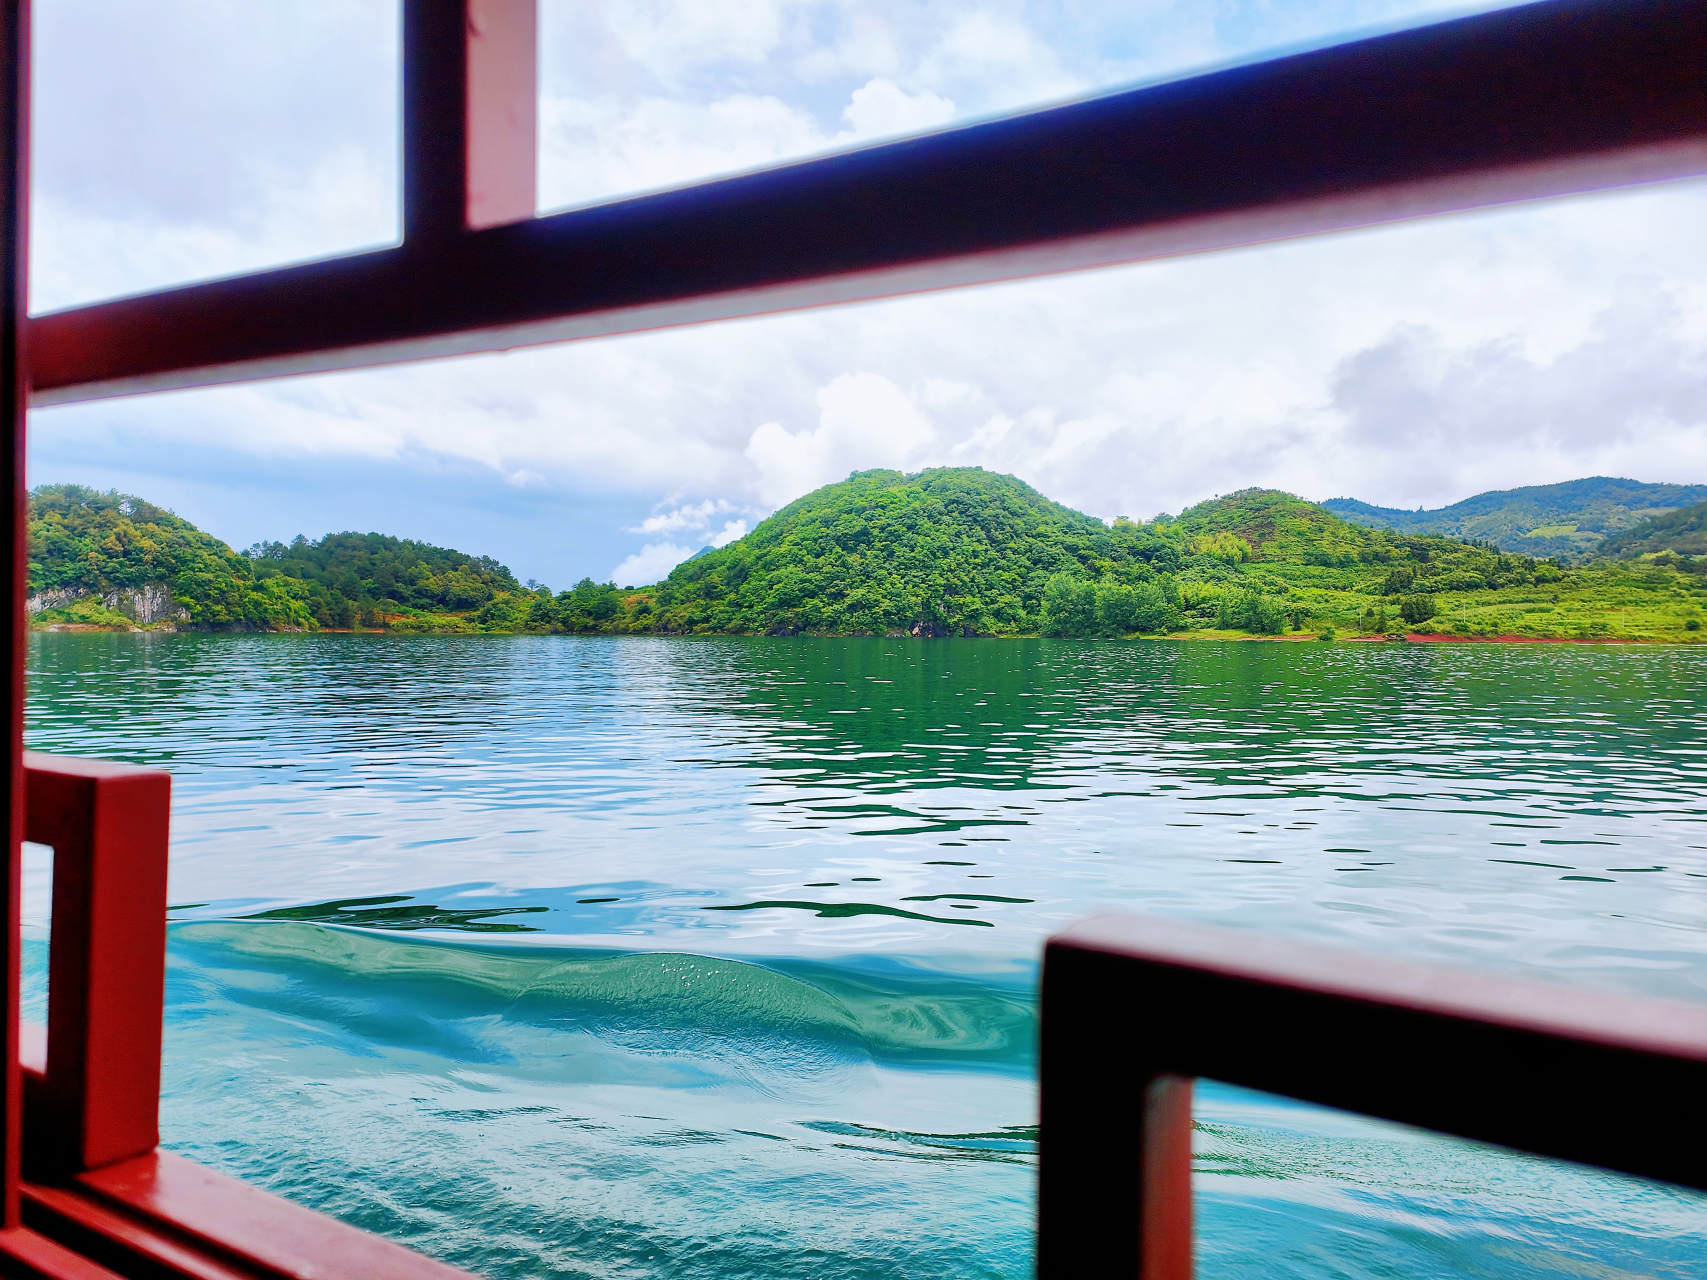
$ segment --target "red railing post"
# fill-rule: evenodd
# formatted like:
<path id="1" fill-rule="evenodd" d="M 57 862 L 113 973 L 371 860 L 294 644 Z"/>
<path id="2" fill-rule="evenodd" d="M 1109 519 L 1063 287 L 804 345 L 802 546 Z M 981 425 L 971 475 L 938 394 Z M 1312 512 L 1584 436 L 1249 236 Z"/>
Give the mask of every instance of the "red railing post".
<path id="1" fill-rule="evenodd" d="M 1185 1280 L 1191 1275 L 1190 1078 L 1210 1079 L 1529 1152 L 1707 1190 L 1707 1007 L 1629 998 L 1415 964 L 1168 919 L 1106 916 L 1080 922 L 1049 940 L 1043 974 L 1038 1272 L 1044 1278 L 1090 1275 Z"/>
<path id="2" fill-rule="evenodd" d="M 28 1115 L 31 1163 L 59 1174 L 81 1172 L 152 1151 L 157 1144 L 162 1032 L 170 776 L 163 772 L 104 762 L 60 759 L 27 752 L 26 839 L 54 847 L 53 899 L 47 1056 L 43 1082 Z"/>
<path id="3" fill-rule="evenodd" d="M 1053 951 L 1043 976 L 1037 1276 L 1042 1280 L 1095 1276 L 1151 1280 L 1192 1280 L 1191 1125 L 1192 1081 L 1167 1070 L 1167 1011 L 1161 1008 L 1133 1013 L 1078 953 Z"/>
<path id="4" fill-rule="evenodd" d="M 0 519 L 8 544 L 4 564 L 6 600 L 10 609 L 5 763 L 8 804 L 3 878 L 0 882 L 0 927 L 5 928 L 0 993 L 0 1230 L 12 1234 L 20 1223 L 20 1161 L 22 1134 L 21 1024 L 19 1015 L 21 842 L 24 826 L 23 722 L 25 693 L 26 601 L 28 572 L 25 476 L 25 416 L 28 392 L 24 345 L 27 265 L 30 5 L 27 0 L 8 0 L 0 6 L 0 400 L 4 406 L 0 443 Z"/>
<path id="5" fill-rule="evenodd" d="M 1146 1092 L 1142 1139 L 1140 1258 L 1142 1280 L 1192 1280 L 1194 1232 L 1191 1176 L 1193 1079 L 1162 1074 L 1151 1079 Z"/>

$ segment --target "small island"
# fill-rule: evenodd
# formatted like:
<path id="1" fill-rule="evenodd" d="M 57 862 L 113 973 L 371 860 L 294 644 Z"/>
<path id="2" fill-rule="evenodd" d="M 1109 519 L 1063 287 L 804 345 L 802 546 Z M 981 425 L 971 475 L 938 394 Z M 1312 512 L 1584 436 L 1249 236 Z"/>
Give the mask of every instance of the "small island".
<path id="1" fill-rule="evenodd" d="M 1585 538 L 1561 518 L 1512 535 L 1562 548 L 1547 557 L 1506 550 L 1488 539 L 1391 526 L 1403 515 L 1344 500 L 1318 505 L 1276 490 L 1245 489 L 1148 521 L 1098 519 L 1053 502 L 1019 479 L 974 468 L 858 472 L 787 505 L 735 543 L 701 552 L 652 586 L 624 587 L 585 579 L 565 591 L 520 582 L 497 560 L 382 534 L 349 532 L 256 545 L 241 553 L 145 499 L 73 485 L 42 486 L 30 494 L 30 616 L 35 629 L 641 634 L 1127 637 L 1700 642 L 1707 598 L 1707 502 L 1643 513 L 1633 505 L 1670 494 L 1629 497 L 1609 533 Z M 1578 481 L 1589 496 L 1634 481 Z M 1683 486 L 1634 486 L 1693 497 Z"/>

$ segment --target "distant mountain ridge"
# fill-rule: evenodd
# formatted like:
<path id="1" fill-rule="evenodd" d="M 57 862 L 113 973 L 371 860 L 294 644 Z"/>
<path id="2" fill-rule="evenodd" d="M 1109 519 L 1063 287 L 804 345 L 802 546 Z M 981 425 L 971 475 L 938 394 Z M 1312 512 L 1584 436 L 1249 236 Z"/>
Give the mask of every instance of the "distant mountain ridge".
<path id="1" fill-rule="evenodd" d="M 1624 478 L 1591 477 L 1557 484 L 1486 492 L 1440 509 L 1416 511 L 1379 507 L 1350 498 L 1333 498 L 1319 504 L 1349 522 L 1414 534 L 1437 534 L 1490 542 L 1505 552 L 1580 561 L 1599 553 L 1602 540 L 1671 510 L 1707 501 L 1707 485 L 1652 484 Z"/>
<path id="2" fill-rule="evenodd" d="M 1627 530 L 1608 537 L 1599 549 L 1603 555 L 1628 558 L 1669 553 L 1673 555 L 1696 556 L 1707 554 L 1707 501 L 1647 519 Z"/>

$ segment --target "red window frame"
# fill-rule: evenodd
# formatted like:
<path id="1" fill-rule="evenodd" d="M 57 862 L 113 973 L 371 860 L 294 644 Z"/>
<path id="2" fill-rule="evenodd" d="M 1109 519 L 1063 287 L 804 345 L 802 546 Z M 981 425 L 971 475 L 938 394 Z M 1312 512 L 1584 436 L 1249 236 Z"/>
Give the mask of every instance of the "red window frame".
<path id="1" fill-rule="evenodd" d="M 158 936 L 123 939 L 100 906 L 116 882 L 164 901 L 164 775 L 24 758 L 25 407 L 562 341 L 1211 250 L 1504 203 L 1707 174 L 1707 7 L 1698 0 L 1550 0 L 567 213 L 534 217 L 535 0 L 403 0 L 403 239 L 397 247 L 26 317 L 29 0 L 0 0 L 0 378 L 9 401 L 0 466 L 11 607 L 4 1003 L 0 1024 L 0 1273 L 37 1276 L 452 1276 L 460 1273 L 153 1149 L 159 1049 Z M 1358 985 L 1285 946 L 1130 926 L 1093 927 L 1051 942 L 1045 965 L 1040 1272 L 1115 1272 L 1178 1280 L 1190 1272 L 1189 1076 L 1204 1074 L 1700 1186 L 1702 1165 L 1647 1148 L 1577 1142 L 1561 1109 L 1514 1128 L 1466 1086 L 1432 1093 L 1432 1110 L 1352 1087 L 1318 1046 L 1278 1074 L 1180 994 L 1230 999 L 1307 1046 L 1359 1024 L 1413 1047 L 1427 1029 L 1456 1028 L 1471 1046 L 1586 1054 L 1672 1104 L 1700 1136 L 1707 1029 L 1670 1034 L 1674 1009 L 1625 1003 L 1633 1024 L 1592 1000 L 1530 987 L 1489 1003 L 1485 979 L 1417 970 Z M 26 825 L 60 844 L 49 1049 L 28 1046 L 18 1017 L 20 844 Z M 1098 1026 L 1119 1008 L 1133 1021 L 1114 1057 Z M 112 966 L 122 946 L 143 948 L 148 965 Z M 1111 1131 L 1130 1139 L 1130 1156 L 1108 1164 Z M 130 855 L 102 859 L 103 839 L 131 839 Z"/>

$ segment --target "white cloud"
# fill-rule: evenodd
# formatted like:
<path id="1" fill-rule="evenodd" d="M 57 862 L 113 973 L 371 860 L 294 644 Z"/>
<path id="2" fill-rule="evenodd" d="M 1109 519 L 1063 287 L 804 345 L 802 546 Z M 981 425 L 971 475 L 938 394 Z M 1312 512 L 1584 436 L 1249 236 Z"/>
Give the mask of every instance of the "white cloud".
<path id="1" fill-rule="evenodd" d="M 1707 349 L 1684 332 L 1685 314 L 1671 290 L 1656 282 L 1626 282 L 1574 346 L 1546 355 L 1531 354 L 1516 334 L 1451 344 L 1434 327 L 1405 323 L 1337 364 L 1331 382 L 1333 408 L 1343 417 L 1342 441 L 1369 456 L 1399 461 L 1403 476 L 1394 488 L 1403 500 L 1448 486 L 1467 465 L 1484 467 L 1495 456 L 1507 467 L 1525 466 L 1550 472 L 1623 471 L 1636 459 L 1654 459 L 1664 450 L 1667 474 L 1707 475 Z"/>
<path id="2" fill-rule="evenodd" d="M 621 586 L 645 586 L 661 581 L 673 568 L 693 555 L 698 548 L 681 546 L 668 542 L 644 545 L 639 552 L 632 554 L 612 569 L 609 580 Z"/>
<path id="3" fill-rule="evenodd" d="M 1013 16 L 980 9 L 960 12 L 922 59 L 917 73 L 920 83 L 944 85 L 979 85 L 985 89 L 984 109 L 1007 108 L 1059 98 L 1095 87 L 1095 82 L 1065 69 L 1060 54 L 1031 23 Z"/>
<path id="4" fill-rule="evenodd" d="M 769 95 L 737 94 L 702 103 L 665 98 L 565 97 L 548 99 L 542 104 L 541 125 L 543 140 L 540 176 L 540 206 L 548 209 L 595 200 L 600 197 L 672 186 L 692 179 L 753 168 L 825 148 L 828 140 L 809 114 Z"/>
<path id="5" fill-rule="evenodd" d="M 36 7 L 34 26 L 31 299 L 36 310 L 386 243 L 398 234 L 397 6 L 393 0 L 301 0 L 288 6 L 232 4 L 229 0 L 176 0 L 170 5 L 135 5 L 103 0 L 58 0 Z"/>
<path id="6" fill-rule="evenodd" d="M 661 82 L 674 86 L 709 63 L 753 64 L 772 54 L 783 37 L 788 11 L 807 7 L 787 0 L 746 0 L 732 5 L 723 0 L 618 0 L 588 7 L 596 12 L 630 58 Z"/>
<path id="7" fill-rule="evenodd" d="M 675 532 L 690 529 L 699 530 L 706 529 L 716 516 L 732 512 L 739 509 L 725 499 L 707 499 L 697 504 L 680 505 L 668 511 L 654 514 L 629 531 L 644 534 Z"/>
<path id="8" fill-rule="evenodd" d="M 919 464 L 936 437 L 936 430 L 894 382 L 876 373 L 860 372 L 838 376 L 818 391 L 819 426 L 791 433 L 778 422 L 766 422 L 754 430 L 744 453 L 757 472 L 755 488 L 764 504 L 779 507 L 824 484 L 844 478 L 851 471 L 877 467 L 903 469 Z"/>
<path id="9" fill-rule="evenodd" d="M 721 548 L 745 535 L 748 531 L 747 521 L 743 519 L 733 519 L 725 523 L 722 529 L 710 537 L 709 544 L 715 547 Z"/>
<path id="10" fill-rule="evenodd" d="M 954 102 L 927 90 L 910 94 L 888 78 L 874 78 L 852 92 L 848 106 L 843 109 L 842 117 L 849 127 L 851 138 L 866 138 L 920 131 L 943 125 L 955 116 Z"/>

